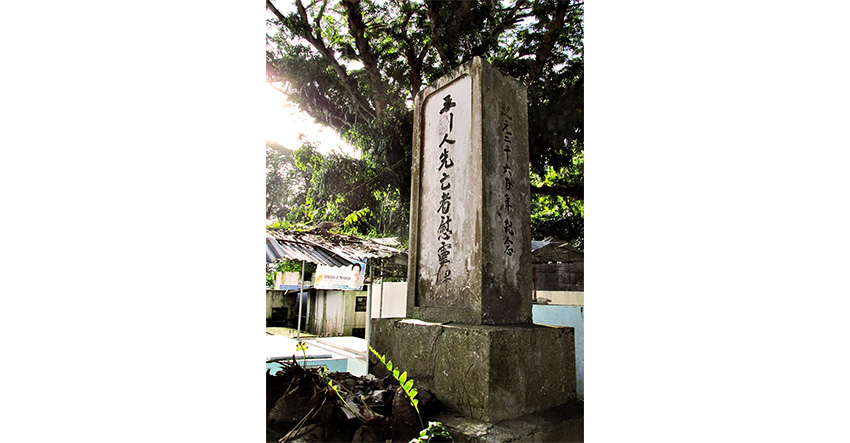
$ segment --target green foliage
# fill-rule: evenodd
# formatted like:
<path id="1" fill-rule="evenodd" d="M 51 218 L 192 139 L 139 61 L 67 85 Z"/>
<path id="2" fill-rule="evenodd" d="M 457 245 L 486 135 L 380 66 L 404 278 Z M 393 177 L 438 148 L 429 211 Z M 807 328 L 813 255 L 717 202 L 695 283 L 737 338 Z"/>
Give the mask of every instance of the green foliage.
<path id="1" fill-rule="evenodd" d="M 505 73 L 527 84 L 531 173 L 547 185 L 531 188 L 535 197 L 556 195 L 562 200 L 545 198 L 534 201 L 538 232 L 575 236 L 584 231 L 562 226 L 566 220 L 583 219 L 583 171 L 574 160 L 583 156 L 583 3 L 573 0 L 475 0 L 462 2 L 397 0 L 324 1 L 307 3 L 296 0 L 296 11 L 284 15 L 271 2 L 267 48 L 267 80 L 283 82 L 283 89 L 290 99 L 317 121 L 336 130 L 362 151 L 362 160 L 350 162 L 338 159 L 325 159 L 335 166 L 320 164 L 317 158 L 309 162 L 313 170 L 301 169 L 306 187 L 293 186 L 293 199 L 302 203 L 298 209 L 273 213 L 294 222 L 313 223 L 327 219 L 338 222 L 347 230 L 366 235 L 393 235 L 406 239 L 413 127 L 412 101 L 425 85 L 478 55 Z M 392 199 L 392 206 L 379 207 L 375 191 Z M 312 185 L 321 189 L 307 192 Z"/>
<path id="2" fill-rule="evenodd" d="M 292 151 L 281 145 L 273 142 L 267 141 L 266 152 L 266 200 L 266 218 L 268 219 L 285 217 L 288 211 L 289 202 L 288 195 L 293 191 L 292 186 L 292 177 L 289 173 L 292 169 Z"/>
<path id="3" fill-rule="evenodd" d="M 419 437 L 412 439 L 410 443 L 444 442 L 452 442 L 453 440 L 447 428 L 441 423 L 432 421 L 428 423 L 428 427 L 420 431 Z"/>
<path id="4" fill-rule="evenodd" d="M 398 380 L 401 388 L 403 390 L 413 406 L 416 412 L 420 422 L 420 425 L 424 428 L 422 421 L 421 415 L 418 408 L 418 399 L 415 398 L 419 391 L 413 388 L 413 380 L 408 380 L 406 371 L 399 375 L 399 368 L 393 368 L 392 362 L 387 360 L 385 356 L 380 354 L 373 348 L 369 346 L 370 351 L 392 374 L 395 379 Z"/>
<path id="5" fill-rule="evenodd" d="M 366 160 L 348 157 L 335 153 L 325 156 L 318 152 L 315 146 L 305 142 L 302 147 L 284 156 L 279 156 L 275 149 L 267 148 L 267 164 L 272 163 L 279 165 L 274 172 L 267 172 L 267 206 L 276 210 L 267 210 L 267 218 L 280 217 L 271 226 L 291 229 L 302 224 L 313 225 L 325 221 L 337 223 L 345 233 L 362 236 L 381 237 L 394 236 L 406 240 L 409 213 L 398 189 L 386 184 L 382 185 L 381 172 L 384 168 L 378 167 Z"/>
<path id="6" fill-rule="evenodd" d="M 583 227 L 584 207 L 583 200 L 555 194 L 534 194 L 531 200 L 531 232 L 533 238 L 540 239 L 551 236 L 572 242 L 582 249 L 584 234 Z M 552 167 L 546 167 L 539 173 L 532 171 L 530 177 L 532 186 L 544 189 L 583 188 L 583 151 L 576 148 L 577 153 L 573 157 L 568 168 L 557 169 Z"/>

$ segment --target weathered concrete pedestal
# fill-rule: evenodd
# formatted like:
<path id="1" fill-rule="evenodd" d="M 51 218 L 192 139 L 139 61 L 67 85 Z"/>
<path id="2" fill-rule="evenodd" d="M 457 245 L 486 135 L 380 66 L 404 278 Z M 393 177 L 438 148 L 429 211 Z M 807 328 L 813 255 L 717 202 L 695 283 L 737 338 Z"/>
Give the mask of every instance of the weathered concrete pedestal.
<path id="1" fill-rule="evenodd" d="M 375 319 L 373 323 L 372 346 L 380 350 L 387 350 L 387 356 L 396 366 L 408 371 L 408 376 L 435 392 L 442 403 L 452 409 L 485 422 L 495 422 L 550 408 L 571 401 L 576 395 L 575 365 L 573 328 L 535 325 L 474 325 L 429 323 L 413 319 Z"/>
<path id="2" fill-rule="evenodd" d="M 413 147 L 407 315 L 416 319 L 373 319 L 370 345 L 384 354 L 420 385 L 426 385 L 447 407 L 478 420 L 493 422 L 518 417 L 570 402 L 576 395 L 574 332 L 572 328 L 532 325 L 532 305 L 529 161 L 526 88 L 477 57 L 433 83 L 416 97 Z M 382 376 L 382 368 L 374 365 L 374 373 Z"/>

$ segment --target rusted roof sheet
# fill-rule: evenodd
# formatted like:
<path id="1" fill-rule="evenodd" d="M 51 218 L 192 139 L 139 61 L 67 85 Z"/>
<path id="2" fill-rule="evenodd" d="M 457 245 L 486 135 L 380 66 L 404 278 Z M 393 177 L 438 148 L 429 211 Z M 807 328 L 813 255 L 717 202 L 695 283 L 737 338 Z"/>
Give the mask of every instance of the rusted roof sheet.
<path id="1" fill-rule="evenodd" d="M 323 265 L 336 267 L 343 266 L 349 266 L 357 260 L 326 249 L 319 245 L 309 243 L 292 237 L 284 236 L 274 236 L 267 233 L 266 244 L 267 263 L 271 263 L 280 259 L 302 261 Z"/>
<path id="2" fill-rule="evenodd" d="M 380 239 L 362 239 L 342 234 L 302 232 L 294 231 L 267 230 L 267 262 L 271 263 L 279 259 L 304 261 L 331 266 L 348 266 L 357 261 L 362 261 L 372 258 L 384 258 L 398 255 L 406 258 L 407 253 L 394 238 Z M 549 237 L 540 241 L 532 241 L 532 263 L 543 263 L 558 262 L 567 263 L 583 261 L 583 252 L 567 242 Z"/>
<path id="3" fill-rule="evenodd" d="M 541 241 L 532 241 L 532 263 L 562 263 L 583 262 L 583 252 L 567 242 L 566 242 L 549 237 Z"/>
<path id="4" fill-rule="evenodd" d="M 267 235 L 279 240 L 284 239 L 291 241 L 300 242 L 320 247 L 337 255 L 356 261 L 361 261 L 373 258 L 384 258 L 399 255 L 406 257 L 407 253 L 404 249 L 399 248 L 400 244 L 395 238 L 371 239 L 363 239 L 347 235 L 328 233 L 316 233 L 308 232 L 268 230 Z"/>

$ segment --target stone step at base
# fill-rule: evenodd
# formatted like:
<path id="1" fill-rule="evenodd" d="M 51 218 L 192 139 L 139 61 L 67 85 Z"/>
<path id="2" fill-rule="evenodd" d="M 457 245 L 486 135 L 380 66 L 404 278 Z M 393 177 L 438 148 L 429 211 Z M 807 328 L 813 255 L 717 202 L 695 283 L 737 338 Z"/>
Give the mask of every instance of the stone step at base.
<path id="1" fill-rule="evenodd" d="M 448 412 L 427 419 L 430 421 L 437 421 L 444 424 L 455 441 L 476 442 L 584 442 L 584 417 L 583 402 L 574 402 L 568 404 L 533 413 L 520 417 L 506 420 L 495 423 L 489 423 L 456 413 Z"/>

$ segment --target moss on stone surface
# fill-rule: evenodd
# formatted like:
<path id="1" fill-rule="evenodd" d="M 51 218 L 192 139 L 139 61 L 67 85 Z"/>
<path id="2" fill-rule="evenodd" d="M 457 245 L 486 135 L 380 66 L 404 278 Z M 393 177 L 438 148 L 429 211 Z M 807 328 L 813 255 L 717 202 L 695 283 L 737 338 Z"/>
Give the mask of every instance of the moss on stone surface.
<path id="1" fill-rule="evenodd" d="M 428 323 L 415 320 L 377 319 L 373 321 L 372 346 L 407 371 L 419 383 L 434 391 L 439 399 L 449 408 L 478 419 L 491 422 L 518 416 L 567 403 L 575 398 L 576 388 L 573 329 L 568 327 L 552 327 L 536 325 L 495 326 Z M 375 368 L 376 375 L 381 376 L 379 368 Z"/>

